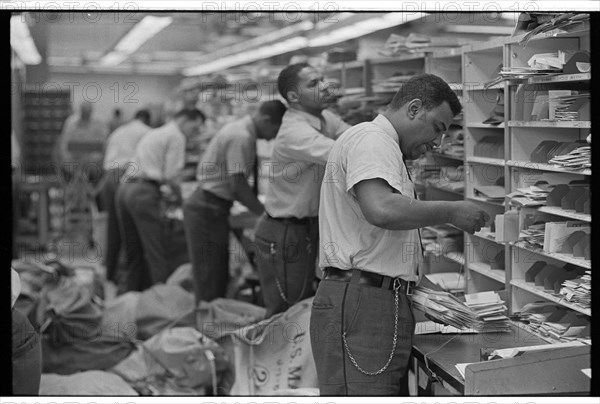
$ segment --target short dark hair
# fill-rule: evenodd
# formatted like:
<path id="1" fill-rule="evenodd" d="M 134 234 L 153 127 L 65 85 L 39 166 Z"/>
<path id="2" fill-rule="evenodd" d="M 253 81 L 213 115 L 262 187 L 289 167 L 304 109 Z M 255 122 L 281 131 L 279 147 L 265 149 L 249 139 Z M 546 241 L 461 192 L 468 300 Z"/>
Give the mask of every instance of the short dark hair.
<path id="1" fill-rule="evenodd" d="M 307 67 L 312 67 L 307 63 L 303 62 L 290 65 L 283 69 L 280 73 L 278 77 L 278 88 L 279 92 L 283 98 L 287 101 L 289 101 L 287 97 L 287 92 L 293 90 L 297 85 L 299 80 L 298 73 L 303 69 Z"/>
<path id="2" fill-rule="evenodd" d="M 394 110 L 400 109 L 403 105 L 414 99 L 420 99 L 425 109 L 430 110 L 439 106 L 444 102 L 447 102 L 454 116 L 458 114 L 463 109 L 457 96 L 447 83 L 438 76 L 431 74 L 422 74 L 411 77 L 397 92 L 388 106 Z"/>
<path id="3" fill-rule="evenodd" d="M 269 116 L 271 122 L 277 124 L 281 123 L 284 114 L 286 110 L 285 105 L 281 101 L 277 100 L 267 101 L 262 103 L 259 109 L 259 113 Z"/>
<path id="4" fill-rule="evenodd" d="M 150 112 L 146 109 L 143 109 L 139 110 L 135 113 L 134 118 L 135 119 L 142 121 L 143 123 L 147 125 L 150 123 L 151 117 Z"/>
<path id="5" fill-rule="evenodd" d="M 176 119 L 180 117 L 183 117 L 188 120 L 194 121 L 198 119 L 199 118 L 201 118 L 203 122 L 207 119 L 206 118 L 205 114 L 200 110 L 195 108 L 184 108 L 176 113 L 174 116 L 175 120 Z"/>

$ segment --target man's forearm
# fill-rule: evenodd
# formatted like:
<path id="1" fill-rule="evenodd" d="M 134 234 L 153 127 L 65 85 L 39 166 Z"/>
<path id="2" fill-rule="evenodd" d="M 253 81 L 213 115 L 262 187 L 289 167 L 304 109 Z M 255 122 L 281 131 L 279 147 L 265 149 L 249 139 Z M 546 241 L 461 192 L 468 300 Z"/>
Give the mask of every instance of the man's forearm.
<path id="1" fill-rule="evenodd" d="M 258 215 L 262 214 L 264 210 L 264 206 L 262 204 L 257 198 L 248 183 L 245 177 L 241 175 L 235 175 L 230 178 L 230 188 L 233 194 L 235 200 L 239 201 L 241 203 L 253 212 Z"/>
<path id="2" fill-rule="evenodd" d="M 398 194 L 392 194 L 384 203 L 383 210 L 384 212 L 380 219 L 380 227 L 391 230 L 406 230 L 452 222 L 451 221 L 454 202 L 450 201 L 420 201 Z"/>

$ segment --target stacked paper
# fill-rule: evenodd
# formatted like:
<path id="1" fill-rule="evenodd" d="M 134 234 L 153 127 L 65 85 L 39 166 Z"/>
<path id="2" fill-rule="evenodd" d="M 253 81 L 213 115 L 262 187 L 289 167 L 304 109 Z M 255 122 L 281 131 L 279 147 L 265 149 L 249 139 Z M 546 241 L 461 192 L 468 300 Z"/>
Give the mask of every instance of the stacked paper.
<path id="1" fill-rule="evenodd" d="M 502 202 L 506 194 L 503 186 L 495 185 L 483 186 L 485 185 L 479 185 L 474 188 L 474 195 L 482 197 L 490 201 L 495 201 Z"/>
<path id="2" fill-rule="evenodd" d="M 548 185 L 534 185 L 522 188 L 518 188 L 513 192 L 507 195 L 510 199 L 512 205 L 517 206 L 542 206 L 546 205 L 547 196 L 550 192 L 552 187 Z"/>
<path id="3" fill-rule="evenodd" d="M 472 328 L 479 329 L 482 325 L 473 311 L 457 298 L 447 292 L 443 292 L 421 287 L 417 287 L 414 292 L 412 298 L 414 307 L 423 312 L 430 318 L 438 322 L 458 328 Z"/>
<path id="4" fill-rule="evenodd" d="M 565 155 L 556 156 L 549 160 L 549 164 L 557 165 L 563 167 L 573 169 L 578 169 L 591 168 L 591 146 L 586 145 L 577 148 L 569 153 Z"/>
<path id="5" fill-rule="evenodd" d="M 533 55 L 528 61 L 528 65 L 532 68 L 539 69 L 562 69 L 563 67 L 575 52 L 576 51 L 570 50 L 561 50 L 551 53 L 547 53 L 537 54 Z"/>
<path id="6" fill-rule="evenodd" d="M 520 321 L 525 322 L 529 327 L 538 332 L 545 337 L 561 342 L 577 340 L 586 342 L 585 341 L 589 340 L 589 319 L 586 315 L 579 314 L 567 309 L 563 306 L 547 302 L 536 302 L 527 304 L 523 307 L 520 313 L 515 313 Z"/>
<path id="7" fill-rule="evenodd" d="M 549 119 L 557 121 L 571 121 L 590 120 L 589 113 L 590 93 L 585 93 L 575 94 L 570 91 L 566 91 L 571 94 L 560 95 L 553 97 L 548 101 L 552 104 L 550 108 L 553 113 L 551 113 Z"/>
<path id="8" fill-rule="evenodd" d="M 567 301 L 577 304 L 585 308 L 591 308 L 591 271 L 586 271 L 584 275 L 578 277 L 572 280 L 567 280 L 562 283 L 562 287 L 559 293 L 564 296 Z"/>
<path id="9" fill-rule="evenodd" d="M 553 75 L 562 73 L 562 68 L 556 68 L 552 67 L 540 69 L 540 68 L 524 66 L 520 67 L 502 67 L 498 76 L 494 79 L 484 84 L 484 88 L 488 88 L 492 86 L 500 83 L 506 80 L 527 79 L 532 77 Z"/>
<path id="10" fill-rule="evenodd" d="M 591 14 L 585 13 L 559 13 L 553 18 L 537 26 L 526 34 L 519 42 L 519 44 L 527 43 L 532 37 L 553 30 L 558 29 L 565 30 L 577 28 L 582 23 L 589 20 Z"/>
<path id="11" fill-rule="evenodd" d="M 506 316 L 507 308 L 504 303 L 505 303 L 495 291 L 488 291 L 487 292 L 483 292 L 465 295 L 465 305 L 471 309 L 475 313 L 482 324 L 483 329 L 488 330 L 501 331 L 509 329 L 508 321 L 508 317 Z"/>
<path id="12" fill-rule="evenodd" d="M 407 37 L 405 36 L 395 34 L 391 34 L 384 45 L 384 49 L 379 51 L 382 55 L 389 56 L 395 56 L 405 53 L 409 53 L 417 51 L 426 50 L 431 51 L 451 47 L 457 47 L 462 45 L 467 40 L 461 40 L 455 37 L 433 37 L 421 34 L 414 33 L 410 33 Z"/>
<path id="13" fill-rule="evenodd" d="M 540 223 L 538 224 L 531 225 L 526 229 L 520 231 L 519 238 L 519 243 L 523 244 L 526 247 L 534 249 L 543 249 L 544 243 L 545 227 L 546 223 Z"/>
<path id="14" fill-rule="evenodd" d="M 431 282 L 437 285 L 442 289 L 451 293 L 461 292 L 465 290 L 465 280 L 463 274 L 455 272 L 445 272 L 439 273 L 425 275 Z"/>
<path id="15" fill-rule="evenodd" d="M 465 303 L 447 292 L 442 292 L 422 287 L 417 287 L 413 296 L 413 303 L 415 308 L 422 311 L 430 318 L 438 322 L 461 329 L 474 329 L 480 331 L 503 331 L 508 329 L 508 319 L 505 314 L 507 309 L 504 303 L 496 292 L 487 292 L 465 295 Z"/>

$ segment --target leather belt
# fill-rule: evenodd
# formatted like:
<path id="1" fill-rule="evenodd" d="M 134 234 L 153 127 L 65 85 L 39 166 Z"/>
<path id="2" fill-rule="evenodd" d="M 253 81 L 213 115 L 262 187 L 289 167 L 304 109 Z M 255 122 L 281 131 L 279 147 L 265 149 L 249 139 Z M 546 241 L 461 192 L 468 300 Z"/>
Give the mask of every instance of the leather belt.
<path id="1" fill-rule="evenodd" d="M 394 285 L 399 282 L 399 290 L 407 295 L 412 295 L 412 292 L 415 286 L 415 282 L 402 279 L 360 270 L 361 269 L 354 269 L 344 270 L 333 267 L 327 267 L 323 270 L 325 274 L 324 279 L 333 280 L 358 284 L 381 288 L 390 290 L 394 290 Z"/>
<path id="2" fill-rule="evenodd" d="M 157 187 L 160 187 L 161 183 L 160 181 L 147 178 L 139 177 L 131 177 L 126 180 L 126 182 L 131 183 L 147 183 L 153 185 Z"/>
<path id="3" fill-rule="evenodd" d="M 280 218 L 276 218 L 269 215 L 265 213 L 265 214 L 267 218 L 278 222 L 285 223 L 290 223 L 298 225 L 317 225 L 318 223 L 318 216 L 310 217 L 298 218 L 294 217 Z"/>

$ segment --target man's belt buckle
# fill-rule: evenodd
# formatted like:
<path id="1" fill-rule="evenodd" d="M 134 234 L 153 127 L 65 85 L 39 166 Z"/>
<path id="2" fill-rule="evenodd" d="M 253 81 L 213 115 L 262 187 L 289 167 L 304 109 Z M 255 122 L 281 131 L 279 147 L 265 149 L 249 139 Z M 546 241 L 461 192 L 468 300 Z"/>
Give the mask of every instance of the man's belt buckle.
<path id="1" fill-rule="evenodd" d="M 407 296 L 411 296 L 413 295 L 414 287 L 414 283 L 410 282 L 407 282 L 406 290 L 406 294 Z"/>

